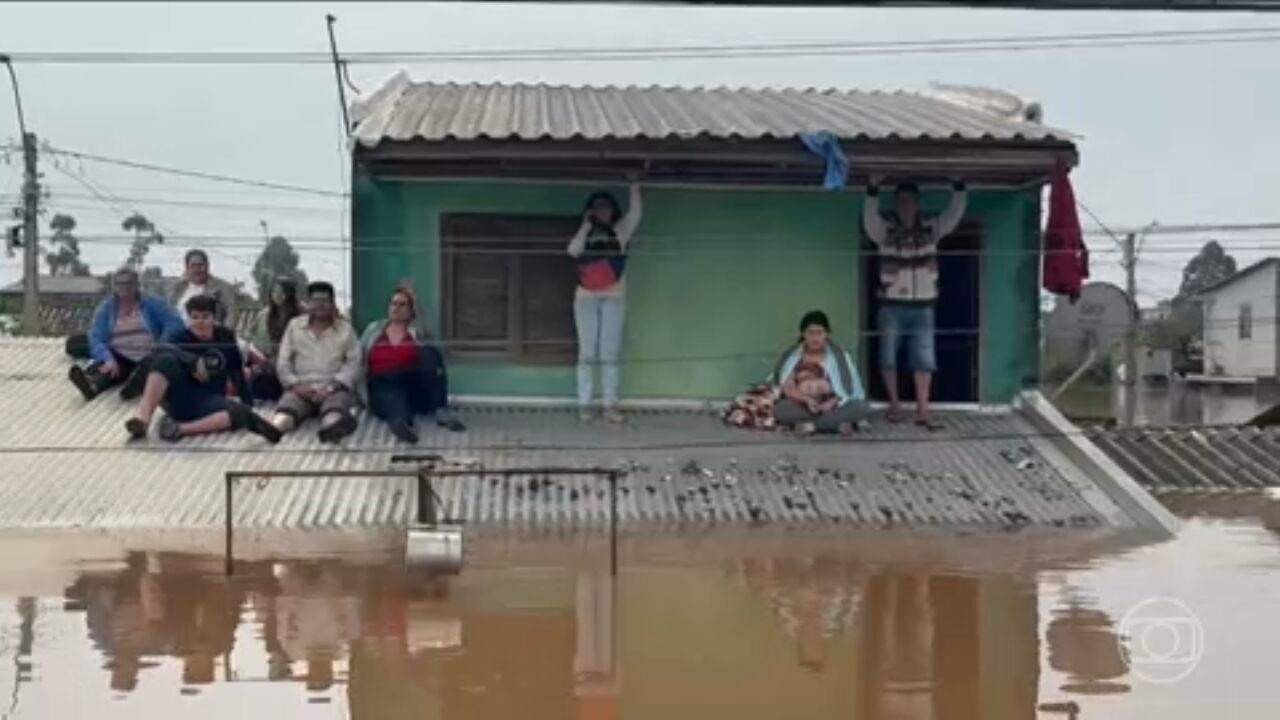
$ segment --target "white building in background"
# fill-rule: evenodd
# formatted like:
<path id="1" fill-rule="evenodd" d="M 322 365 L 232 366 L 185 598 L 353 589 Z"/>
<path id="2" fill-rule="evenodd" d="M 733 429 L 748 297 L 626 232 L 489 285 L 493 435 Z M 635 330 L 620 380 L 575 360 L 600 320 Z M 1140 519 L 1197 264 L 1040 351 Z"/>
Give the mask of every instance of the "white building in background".
<path id="1" fill-rule="evenodd" d="M 1204 320 L 1204 365 L 1206 374 L 1248 378 L 1276 378 L 1280 369 L 1280 258 L 1269 258 L 1253 265 L 1202 293 Z"/>

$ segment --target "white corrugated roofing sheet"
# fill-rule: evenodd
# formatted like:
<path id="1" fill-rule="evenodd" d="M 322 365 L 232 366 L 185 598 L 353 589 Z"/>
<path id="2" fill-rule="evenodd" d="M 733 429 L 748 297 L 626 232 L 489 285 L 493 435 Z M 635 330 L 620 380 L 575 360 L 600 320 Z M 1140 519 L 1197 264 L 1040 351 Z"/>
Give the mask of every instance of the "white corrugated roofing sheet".
<path id="1" fill-rule="evenodd" d="M 223 477 L 226 470 L 386 470 L 393 452 L 436 453 L 460 466 L 523 468 L 554 465 L 625 467 L 629 472 L 620 486 L 619 515 L 624 526 L 740 525 L 839 527 L 1105 528 L 1130 526 L 1133 522 L 1085 491 L 1093 484 L 1018 414 L 954 413 L 943 416 L 946 428 L 938 433 L 874 422 L 870 432 L 851 440 L 808 440 L 728 429 L 712 413 L 637 411 L 625 426 L 582 425 L 569 410 L 463 408 L 470 430 L 461 434 L 423 427 L 423 442 L 415 448 L 394 442 L 382 422 L 366 418 L 357 433 L 339 446 L 320 445 L 311 426 L 273 447 L 247 433 L 203 437 L 170 444 L 157 439 L 127 443 L 123 423 L 135 407 L 111 393 L 86 404 L 66 379 L 68 363 L 57 340 L 0 339 L 0 528 L 217 529 L 223 518 Z M 307 477 L 242 483 L 236 497 L 236 526 L 261 528 L 386 527 L 408 522 L 414 506 L 414 483 L 404 479 Z M 608 519 L 606 486 L 589 478 L 520 477 L 507 481 L 481 473 L 440 482 L 444 517 L 492 527 L 519 528 L 602 527 Z"/>
<path id="2" fill-rule="evenodd" d="M 1072 142 L 1070 133 L 946 99 L 942 95 L 806 89 L 749 89 L 657 87 L 575 87 L 540 84 L 465 84 L 413 83 L 400 74 L 366 98 L 353 104 L 354 135 L 360 144 L 372 147 L 384 141 L 635 139 L 789 139 L 804 133 L 827 131 L 842 139 Z"/>

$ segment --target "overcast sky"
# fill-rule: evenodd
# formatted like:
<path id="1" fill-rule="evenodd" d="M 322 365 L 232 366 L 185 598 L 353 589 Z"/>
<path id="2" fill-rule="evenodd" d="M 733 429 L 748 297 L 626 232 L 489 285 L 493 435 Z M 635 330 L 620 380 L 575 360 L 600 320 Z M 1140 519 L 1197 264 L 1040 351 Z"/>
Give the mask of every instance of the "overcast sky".
<path id="1" fill-rule="evenodd" d="M 1280 221 L 1280 144 L 1274 136 L 1280 117 L 1280 93 L 1275 92 L 1280 42 L 1221 45 L 1079 49 L 912 56 L 426 64 L 406 68 L 415 79 L 576 83 L 783 86 L 921 90 L 933 81 L 994 86 L 1017 91 L 1043 102 L 1048 123 L 1079 133 L 1082 165 L 1075 175 L 1077 195 L 1111 226 Z M 286 50 L 327 52 L 324 13 L 336 14 L 342 51 L 430 51 L 466 49 L 894 40 L 1279 25 L 1265 16 L 1221 14 L 1041 13 L 1019 11 L 695 8 L 672 6 L 497 4 L 20 4 L 0 3 L 0 51 Z M 56 146 L 145 162 L 337 190 L 343 189 L 338 108 L 331 66 L 290 66 L 18 65 L 29 128 Z M 50 209 L 75 215 L 82 235 L 120 235 L 121 202 L 96 199 L 82 181 L 141 210 L 176 240 L 153 258 L 176 267 L 185 234 L 241 237 L 213 255 L 217 274 L 245 280 L 266 220 L 272 233 L 337 241 L 345 221 L 340 201 L 197 181 L 85 162 L 52 164 L 42 165 L 51 192 Z M 1174 291 L 1187 252 L 1169 252 L 1205 237 L 1153 237 L 1142 265 L 1143 305 Z M 1264 255 L 1261 244 L 1280 245 L 1280 231 L 1251 236 L 1223 236 L 1243 264 Z M 303 264 L 312 275 L 339 279 L 344 271 L 342 254 L 308 251 Z M 86 244 L 85 257 L 97 272 L 118 265 L 127 252 L 124 244 Z M 400 66 L 353 66 L 352 80 L 367 93 Z M 20 186 L 18 158 L 0 168 L 0 204 L 11 205 Z M 0 140 L 18 136 L 7 80 L 0 82 Z M 1095 270 L 1103 279 L 1119 279 L 1114 256 L 1098 255 Z M 0 281 L 19 278 L 18 258 L 0 259 Z M 217 208 L 151 204 L 156 200 L 237 206 Z"/>

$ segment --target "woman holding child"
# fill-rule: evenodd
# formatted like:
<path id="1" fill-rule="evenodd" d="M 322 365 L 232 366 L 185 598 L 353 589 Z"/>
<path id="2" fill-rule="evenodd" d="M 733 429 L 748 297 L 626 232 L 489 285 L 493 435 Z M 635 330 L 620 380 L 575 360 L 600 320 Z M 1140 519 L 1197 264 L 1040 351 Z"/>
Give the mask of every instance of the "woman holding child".
<path id="1" fill-rule="evenodd" d="M 830 323 L 825 313 L 815 310 L 806 314 L 800 324 L 801 336 L 796 346 L 783 355 L 774 374 L 781 394 L 774 409 L 774 416 L 780 425 L 792 427 L 799 434 L 810 434 L 817 432 L 850 434 L 862 424 L 869 414 L 862 383 L 849 355 L 830 338 Z"/>

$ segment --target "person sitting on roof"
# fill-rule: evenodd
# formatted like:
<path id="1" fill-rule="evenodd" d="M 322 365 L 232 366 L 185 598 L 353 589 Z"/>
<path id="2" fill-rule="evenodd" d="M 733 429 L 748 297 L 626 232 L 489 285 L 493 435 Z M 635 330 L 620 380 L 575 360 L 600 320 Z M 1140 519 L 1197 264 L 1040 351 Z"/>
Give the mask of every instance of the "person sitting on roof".
<path id="1" fill-rule="evenodd" d="M 237 292 L 235 287 L 228 283 L 211 275 L 208 255 L 203 249 L 191 249 L 184 257 L 184 278 L 176 284 L 172 292 L 171 301 L 179 312 L 185 312 L 186 303 L 190 298 L 200 295 L 208 295 L 213 297 L 219 302 L 215 321 L 234 329 L 238 319 L 236 305 Z"/>
<path id="2" fill-rule="evenodd" d="M 455 417 L 448 407 L 448 386 L 443 354 L 428 342 L 428 334 L 417 313 L 415 294 L 408 286 L 400 286 L 391 295 L 387 319 L 372 322 L 365 330 L 361 338 L 368 405 L 373 414 L 386 422 L 394 436 L 405 442 L 415 443 L 419 440 L 414 428 L 414 414 L 434 415 L 437 425 L 458 433 L 466 429 L 463 423 Z"/>
<path id="3" fill-rule="evenodd" d="M 166 413 L 159 423 L 158 434 L 164 440 L 175 441 L 183 437 L 215 433 L 245 428 L 274 443 L 279 442 L 282 433 L 251 409 L 253 399 L 244 375 L 243 361 L 234 332 L 216 323 L 217 300 L 210 296 L 198 295 L 188 300 L 184 309 L 189 319 L 187 328 L 156 348 L 137 413 L 124 424 L 132 439 L 146 438 L 156 409 L 162 406 Z M 228 380 L 235 385 L 240 397 L 240 402 L 225 396 Z"/>
<path id="4" fill-rule="evenodd" d="M 249 338 L 249 379 L 254 397 L 259 400 L 279 400 L 284 393 L 276 368 L 280 343 L 288 323 L 304 312 L 298 298 L 297 284 L 292 280 L 277 278 L 272 283 L 267 300 L 267 306 L 259 310 L 254 317 Z"/>
<path id="5" fill-rule="evenodd" d="M 800 341 L 783 355 L 774 374 L 775 381 L 781 388 L 782 397 L 773 410 L 778 424 L 791 427 L 800 434 L 807 435 L 817 431 L 850 434 L 856 429 L 864 426 L 869 413 L 861 380 L 849 355 L 830 338 L 830 323 L 825 313 L 815 309 L 804 316 L 800 325 Z"/>
<path id="6" fill-rule="evenodd" d="M 354 392 L 361 368 L 360 347 L 350 323 L 338 314 L 333 286 L 326 282 L 314 282 L 307 286 L 307 312 L 290 321 L 282 337 L 277 365 L 278 376 L 286 391 L 276 408 L 273 424 L 283 432 L 290 432 L 312 416 L 320 416 L 321 426 L 317 436 L 323 442 L 335 442 L 353 433 L 358 425 L 354 412 L 357 402 Z"/>
<path id="7" fill-rule="evenodd" d="M 139 276 L 136 270 L 126 267 L 116 272 L 113 279 L 114 292 L 99 303 L 92 318 L 88 338 L 91 361 L 87 366 L 73 365 L 68 372 L 69 379 L 88 401 L 112 387 L 123 384 L 120 395 L 123 400 L 131 400 L 141 396 L 150 366 L 150 356 L 155 345 L 167 336 L 179 333 L 184 329 L 182 317 L 162 299 L 142 295 Z"/>

